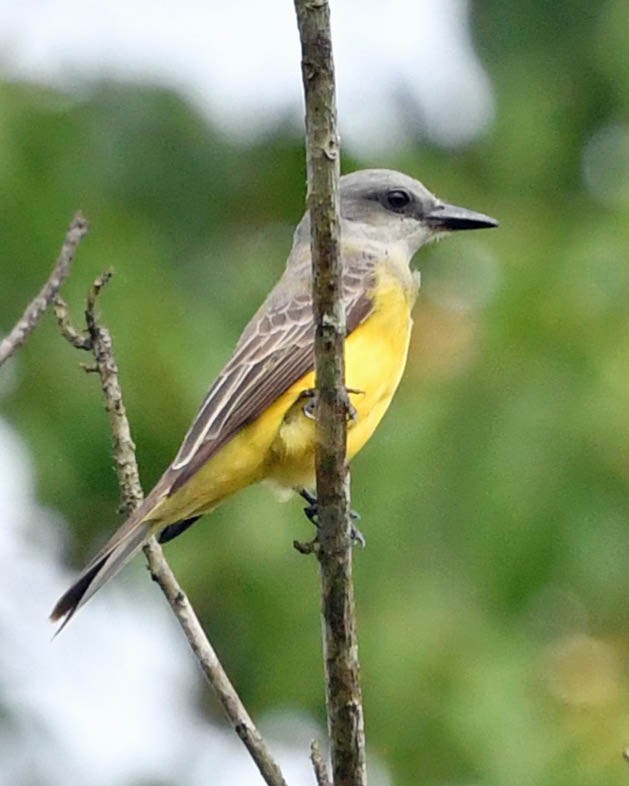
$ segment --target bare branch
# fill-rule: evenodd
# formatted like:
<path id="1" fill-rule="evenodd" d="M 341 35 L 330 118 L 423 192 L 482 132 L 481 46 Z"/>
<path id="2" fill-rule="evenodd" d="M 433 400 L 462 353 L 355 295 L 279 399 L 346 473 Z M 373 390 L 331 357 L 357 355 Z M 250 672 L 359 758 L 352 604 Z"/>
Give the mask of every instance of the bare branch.
<path id="1" fill-rule="evenodd" d="M 311 750 L 310 757 L 318 786 L 332 786 L 329 776 L 328 769 L 323 757 L 318 740 L 313 740 L 311 744 Z"/>
<path id="2" fill-rule="evenodd" d="M 163 551 L 153 537 L 144 549 L 149 565 L 151 575 L 158 584 L 167 598 L 206 677 L 223 707 L 226 717 L 249 752 L 266 783 L 270 786 L 287 786 L 278 764 L 273 758 L 266 744 L 243 705 L 205 634 L 190 602 L 178 583 L 164 556 Z"/>
<path id="3" fill-rule="evenodd" d="M 346 463 L 347 420 L 350 410 L 344 375 L 345 315 L 341 299 L 342 281 L 339 199 L 339 143 L 336 125 L 336 105 L 329 8 L 327 0 L 295 0 L 302 51 L 302 73 L 306 104 L 306 131 L 308 174 L 308 205 L 310 213 L 312 238 L 314 316 L 317 325 L 315 344 L 317 399 L 316 416 L 317 438 L 316 466 L 319 528 L 317 554 L 320 566 L 328 720 L 334 786 L 365 786 L 366 779 L 364 728 L 352 576 L 352 530 L 350 514 L 349 475 Z"/>
<path id="4" fill-rule="evenodd" d="M 80 211 L 74 217 L 68 229 L 58 258 L 48 280 L 39 293 L 28 306 L 20 319 L 9 333 L 0 343 L 0 366 L 24 343 L 35 328 L 69 274 L 76 250 L 81 240 L 89 232 L 89 224 Z"/>
<path id="5" fill-rule="evenodd" d="M 92 347 L 91 341 L 89 337 L 81 333 L 73 326 L 68 306 L 61 296 L 57 295 L 54 300 L 53 307 L 58 326 L 64 338 L 75 348 L 90 351 Z"/>
<path id="6" fill-rule="evenodd" d="M 113 438 L 113 452 L 118 480 L 121 491 L 121 501 L 120 512 L 127 516 L 142 502 L 143 496 L 135 454 L 135 445 L 132 438 L 118 376 L 118 367 L 114 356 L 111 336 L 108 329 L 99 323 L 95 311 L 97 299 L 102 289 L 111 279 L 113 274 L 111 270 L 102 274 L 94 282 L 88 293 L 85 315 L 93 354 L 99 374 Z"/>
<path id="7" fill-rule="evenodd" d="M 230 723 L 246 747 L 268 786 L 287 786 L 282 773 L 228 678 L 203 630 L 194 610 L 169 566 L 156 539 L 152 538 L 144 548 L 151 576 L 157 582 L 168 601 L 207 679 L 218 698 Z M 113 276 L 109 270 L 97 278 L 88 294 L 85 314 L 89 338 L 85 338 L 71 323 L 67 307 L 59 298 L 56 304 L 56 315 L 64 337 L 75 346 L 92 351 L 100 378 L 113 437 L 113 450 L 122 498 L 121 510 L 128 515 L 142 502 L 143 496 L 131 433 L 118 376 L 118 367 L 114 356 L 110 332 L 99 322 L 96 312 L 97 299 L 102 289 Z"/>

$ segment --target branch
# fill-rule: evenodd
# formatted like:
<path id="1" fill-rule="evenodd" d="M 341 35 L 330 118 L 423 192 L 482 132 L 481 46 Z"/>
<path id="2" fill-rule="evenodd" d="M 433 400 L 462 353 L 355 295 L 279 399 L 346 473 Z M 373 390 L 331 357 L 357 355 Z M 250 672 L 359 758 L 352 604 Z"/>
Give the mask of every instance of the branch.
<path id="1" fill-rule="evenodd" d="M 144 548 L 151 576 L 159 585 L 173 611 L 204 674 L 219 699 L 228 720 L 247 749 L 268 786 L 287 786 L 283 775 L 233 687 L 204 632 L 193 608 L 169 566 L 156 539 L 152 538 Z M 91 351 L 96 365 L 86 367 L 86 371 L 98 371 L 113 436 L 113 450 L 122 499 L 121 510 L 128 515 L 141 503 L 143 498 L 133 442 L 118 377 L 118 367 L 114 356 L 111 337 L 107 328 L 101 325 L 96 314 L 97 297 L 112 275 L 111 270 L 97 278 L 88 293 L 86 311 L 87 337 L 72 326 L 67 306 L 60 298 L 56 298 L 55 311 L 62 334 L 73 346 Z"/>
<path id="2" fill-rule="evenodd" d="M 74 217 L 68 229 L 58 258 L 48 280 L 39 293 L 28 306 L 20 319 L 9 333 L 0 343 L 0 367 L 19 348 L 23 345 L 37 325 L 69 274 L 77 247 L 82 239 L 89 232 L 89 224 L 80 211 Z"/>
<path id="3" fill-rule="evenodd" d="M 315 739 L 311 744 L 311 752 L 310 757 L 313 767 L 317 784 L 317 786 L 332 786 L 332 785 L 329 779 L 329 773 L 318 742 Z"/>
<path id="4" fill-rule="evenodd" d="M 349 475 L 346 463 L 347 420 L 350 410 L 344 375 L 344 347 L 346 324 L 342 298 L 342 279 L 339 202 L 339 142 L 336 124 L 336 101 L 328 0 L 294 0 L 302 48 L 302 73 L 306 105 L 306 131 L 308 178 L 308 205 L 310 213 L 313 274 L 313 304 L 316 329 L 315 349 L 317 390 L 316 424 L 317 434 L 316 469 L 319 525 L 317 554 L 320 566 L 328 721 L 334 786 L 365 786 L 366 779 L 364 728 L 352 577 L 352 531 L 350 515 Z"/>

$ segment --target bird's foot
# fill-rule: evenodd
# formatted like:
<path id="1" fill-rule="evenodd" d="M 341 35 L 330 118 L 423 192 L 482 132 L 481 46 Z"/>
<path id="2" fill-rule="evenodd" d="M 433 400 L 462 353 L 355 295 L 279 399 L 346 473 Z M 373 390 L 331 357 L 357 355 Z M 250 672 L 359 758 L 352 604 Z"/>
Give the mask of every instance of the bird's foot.
<path id="1" fill-rule="evenodd" d="M 313 524 L 319 530 L 318 509 L 318 498 L 306 489 L 301 489 L 299 492 L 300 496 L 308 503 L 304 510 L 305 515 Z M 352 522 L 350 535 L 353 546 L 357 544 L 364 548 L 366 545 L 366 541 L 360 530 L 353 524 L 361 519 L 360 514 L 352 509 L 350 512 L 350 518 Z"/>
<path id="2" fill-rule="evenodd" d="M 305 416 L 314 420 L 316 416 L 316 408 L 317 392 L 315 388 L 312 388 L 301 391 L 300 398 L 308 399 L 307 403 L 303 405 L 303 411 Z M 346 403 L 347 409 L 347 422 L 354 423 L 357 418 L 357 412 L 350 399 L 348 394 L 357 394 L 364 395 L 364 391 L 352 388 L 346 388 L 347 399 Z"/>

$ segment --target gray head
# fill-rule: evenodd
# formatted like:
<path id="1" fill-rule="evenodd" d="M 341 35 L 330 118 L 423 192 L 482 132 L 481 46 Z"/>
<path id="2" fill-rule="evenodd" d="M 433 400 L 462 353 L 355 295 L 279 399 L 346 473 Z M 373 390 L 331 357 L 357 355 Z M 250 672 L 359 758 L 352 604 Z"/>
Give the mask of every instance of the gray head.
<path id="1" fill-rule="evenodd" d="M 443 202 L 430 192 L 418 181 L 402 173 L 385 169 L 370 169 L 353 172 L 340 178 L 340 204 L 343 240 L 349 242 L 373 241 L 398 246 L 410 257 L 425 243 L 446 233 L 453 231 L 494 227 L 499 224 L 491 217 Z M 297 229 L 297 238 L 302 242 L 309 234 L 309 217 L 305 216 Z"/>

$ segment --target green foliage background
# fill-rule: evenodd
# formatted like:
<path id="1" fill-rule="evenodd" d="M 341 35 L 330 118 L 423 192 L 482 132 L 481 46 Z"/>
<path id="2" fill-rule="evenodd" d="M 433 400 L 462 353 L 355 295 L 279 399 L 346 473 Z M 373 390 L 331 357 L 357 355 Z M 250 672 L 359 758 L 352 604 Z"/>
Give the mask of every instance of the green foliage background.
<path id="1" fill-rule="evenodd" d="M 613 162 L 602 172 L 611 199 L 595 200 L 583 177 L 584 148 L 599 129 L 627 122 L 629 63 L 626 52 L 627 6 L 622 2 L 485 2 L 475 10 L 476 43 L 496 88 L 498 116 L 482 140 L 462 151 L 444 152 L 417 135 L 414 144 L 384 160 L 358 160 L 346 149 L 343 167 L 391 166 L 416 175 L 443 197 L 500 218 L 500 231 L 455 237 L 419 255 L 423 278 L 407 375 L 381 429 L 353 465 L 353 504 L 361 512 L 368 548 L 354 555 L 369 747 L 386 761 L 400 786 L 458 783 L 553 786 L 625 783 L 628 776 L 620 754 L 629 736 L 629 264 L 629 187 Z M 210 380 L 225 361 L 244 324 L 280 273 L 303 205 L 305 179 L 302 131 L 284 126 L 253 144 L 237 144 L 221 136 L 178 97 L 163 90 L 103 83 L 78 98 L 21 83 L 0 86 L 0 330 L 7 330 L 46 277 L 72 213 L 82 207 L 93 227 L 64 292 L 78 315 L 85 291 L 97 273 L 113 264 L 117 275 L 100 303 L 113 335 L 146 488 L 171 459 Z M 311 534 L 296 501 L 280 506 L 266 490 L 255 488 L 239 495 L 168 548 L 168 554 L 253 715 L 278 705 L 299 707 L 323 718 L 316 565 L 292 550 L 291 541 Z M 116 525 L 117 488 L 111 465 L 109 435 L 96 380 L 79 371 L 76 352 L 61 341 L 49 317 L 1 379 L 3 412 L 28 442 L 36 462 L 40 498 L 69 519 L 68 557 L 78 567 Z"/>

